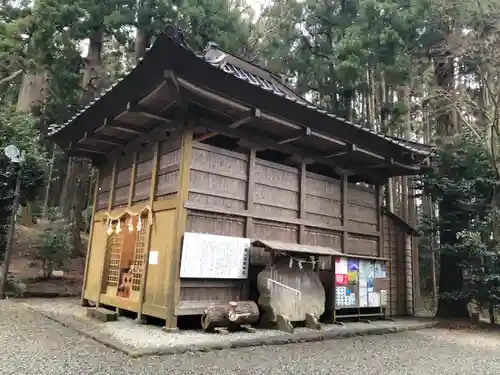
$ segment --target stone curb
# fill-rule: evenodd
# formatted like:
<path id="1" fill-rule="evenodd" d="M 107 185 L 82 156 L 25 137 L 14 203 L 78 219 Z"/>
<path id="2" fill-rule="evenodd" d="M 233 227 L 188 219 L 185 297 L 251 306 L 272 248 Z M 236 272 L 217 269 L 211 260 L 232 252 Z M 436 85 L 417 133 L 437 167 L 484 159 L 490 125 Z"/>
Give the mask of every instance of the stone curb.
<path id="1" fill-rule="evenodd" d="M 77 332 L 115 350 L 122 352 L 134 358 L 146 356 L 158 356 L 175 354 L 179 354 L 187 352 L 208 352 L 218 350 L 241 348 L 255 346 L 261 346 L 282 345 L 295 343 L 314 342 L 364 336 L 379 335 L 432 328 L 436 327 L 439 323 L 436 321 L 424 318 L 419 322 L 411 322 L 406 325 L 402 325 L 390 327 L 369 327 L 362 329 L 343 328 L 333 331 L 321 331 L 303 332 L 273 336 L 266 336 L 237 339 L 233 341 L 200 343 L 189 345 L 181 344 L 163 348 L 153 348 L 135 349 L 125 345 L 114 339 L 104 335 L 94 329 L 90 329 L 84 324 L 75 320 L 66 319 L 60 315 L 38 310 L 26 305 L 23 305 L 28 309 Z"/>

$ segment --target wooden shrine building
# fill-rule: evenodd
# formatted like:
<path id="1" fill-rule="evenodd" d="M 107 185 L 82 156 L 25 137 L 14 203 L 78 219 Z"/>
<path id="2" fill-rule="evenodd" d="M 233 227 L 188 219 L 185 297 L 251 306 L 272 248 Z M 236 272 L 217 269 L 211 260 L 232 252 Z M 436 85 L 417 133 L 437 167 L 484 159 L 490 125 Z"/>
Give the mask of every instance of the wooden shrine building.
<path id="1" fill-rule="evenodd" d="M 282 83 L 278 76 L 221 50 L 211 43 L 201 55 L 195 53 L 183 44 L 182 33 L 170 26 L 159 36 L 140 62 L 124 77 L 65 124 L 52 126 L 48 137 L 72 156 L 90 158 L 99 172 L 82 296 L 82 300 L 136 312 L 139 318 L 150 316 L 165 319 L 166 328 L 176 328 L 178 316 L 202 314 L 210 303 L 248 299 L 257 300 L 256 275 L 267 263 L 268 253 L 261 248 L 250 248 L 248 278 L 184 277 L 195 272 L 196 254 L 181 266 L 184 233 L 200 233 L 281 243 L 285 248 L 298 244 L 332 249 L 331 253 L 388 261 L 388 315 L 412 313 L 413 268 L 417 265 L 416 254 L 411 253 L 411 230 L 382 209 L 381 187 L 390 177 L 418 174 L 430 152 L 429 147 L 380 134 L 335 116 L 303 99 Z M 322 261 L 320 267 L 325 290 L 330 290 L 328 275 L 334 274 L 332 258 L 320 251 Z"/>

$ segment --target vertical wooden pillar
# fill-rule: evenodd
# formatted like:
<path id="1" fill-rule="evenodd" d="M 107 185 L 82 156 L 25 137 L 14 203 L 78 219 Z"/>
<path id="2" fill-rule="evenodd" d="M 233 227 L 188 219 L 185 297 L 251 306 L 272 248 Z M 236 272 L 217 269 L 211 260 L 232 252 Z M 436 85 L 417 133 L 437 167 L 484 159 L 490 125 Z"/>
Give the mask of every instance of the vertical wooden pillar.
<path id="1" fill-rule="evenodd" d="M 347 229 L 348 225 L 348 219 L 347 215 L 348 209 L 348 178 L 344 175 L 341 180 L 341 197 L 342 225 L 343 229 L 342 238 L 342 252 L 347 254 L 348 242 L 348 233 Z"/>
<path id="2" fill-rule="evenodd" d="M 88 239 L 88 243 L 85 264 L 84 276 L 83 281 L 81 295 L 81 302 L 80 300 L 82 306 L 87 306 L 88 304 L 84 297 L 85 293 L 86 286 L 89 266 L 90 255 L 92 246 L 94 227 L 94 219 L 97 205 L 98 193 L 99 195 L 100 176 L 99 169 L 97 169 L 95 185 L 94 190 L 93 205 L 91 218 L 90 223 L 90 230 Z"/>
<path id="3" fill-rule="evenodd" d="M 129 193 L 127 206 L 130 207 L 132 206 L 132 202 L 134 194 L 135 186 L 135 182 L 137 163 L 137 158 L 138 154 L 136 151 L 133 155 L 132 167 L 130 176 L 130 180 Z"/>
<path id="4" fill-rule="evenodd" d="M 96 307 L 99 307 L 100 303 L 100 298 L 102 293 L 103 285 L 103 278 L 106 265 L 107 239 L 104 243 L 105 243 L 105 247 L 103 253 L 101 269 L 99 275 L 99 284 L 98 282 L 99 287 L 97 299 L 96 303 Z M 110 188 L 108 202 L 108 209 L 107 211 L 109 215 L 111 212 L 115 189 L 115 185 L 117 165 L 116 160 L 114 160 L 113 165 L 110 184 Z"/>
<path id="5" fill-rule="evenodd" d="M 251 213 L 253 210 L 254 199 L 255 181 L 255 174 L 256 154 L 256 150 L 251 148 L 249 155 L 247 173 L 248 173 L 247 180 L 246 203 L 246 210 Z M 253 221 L 252 217 L 247 217 L 246 220 L 245 234 L 246 238 L 251 238 L 253 234 Z"/>
<path id="6" fill-rule="evenodd" d="M 254 203 L 255 179 L 256 150 L 255 149 L 251 149 L 248 155 L 247 176 L 246 204 L 246 211 L 252 214 Z M 245 225 L 245 237 L 251 239 L 253 236 L 253 218 L 247 215 Z M 243 288 L 242 299 L 247 301 L 250 297 L 250 277 L 243 284 Z M 249 269 L 251 262 L 251 258 L 250 260 Z"/>
<path id="7" fill-rule="evenodd" d="M 299 203 L 299 218 L 304 220 L 305 216 L 305 212 L 306 192 L 306 175 L 307 171 L 306 164 L 302 161 L 300 172 L 300 181 L 299 192 L 300 196 Z M 305 225 L 300 223 L 299 230 L 299 234 L 298 243 L 303 244 L 305 243 Z"/>
<path id="8" fill-rule="evenodd" d="M 143 263 L 143 271 L 141 277 L 140 287 L 139 294 L 139 301 L 138 312 L 136 321 L 139 323 L 143 323 L 144 322 L 142 313 L 146 286 L 149 263 L 150 243 L 151 241 L 152 231 L 156 229 L 151 225 L 147 225 L 145 240 L 145 245 L 144 247 L 145 251 Z M 149 206 L 152 209 L 156 193 L 158 169 L 159 151 L 159 141 L 153 144 L 154 150 L 152 166 L 152 173 L 149 197 Z"/>
<path id="9" fill-rule="evenodd" d="M 164 329 L 168 331 L 177 329 L 177 318 L 175 315 L 175 309 L 179 301 L 180 287 L 180 280 L 179 276 L 181 252 L 182 240 L 185 229 L 187 215 L 187 211 L 183 205 L 188 198 L 190 181 L 190 171 L 192 158 L 193 128 L 189 123 L 182 136 L 179 178 L 179 190 L 177 200 L 176 224 L 172 251 L 168 256 L 168 260 L 167 264 L 170 266 L 167 283 L 167 291 L 166 324 Z"/>
<path id="10" fill-rule="evenodd" d="M 382 189 L 381 185 L 377 185 L 376 188 L 376 198 L 377 220 L 377 231 L 379 235 L 378 240 L 378 256 L 383 258 L 384 254 L 384 244 L 383 229 L 382 204 L 383 200 L 382 193 Z"/>
<path id="11" fill-rule="evenodd" d="M 411 236 L 409 233 L 403 232 L 404 244 L 404 255 L 405 263 L 404 261 L 405 269 L 404 267 L 405 272 L 406 298 L 406 311 L 408 315 L 414 315 L 413 285 L 412 262 L 412 251 Z"/>

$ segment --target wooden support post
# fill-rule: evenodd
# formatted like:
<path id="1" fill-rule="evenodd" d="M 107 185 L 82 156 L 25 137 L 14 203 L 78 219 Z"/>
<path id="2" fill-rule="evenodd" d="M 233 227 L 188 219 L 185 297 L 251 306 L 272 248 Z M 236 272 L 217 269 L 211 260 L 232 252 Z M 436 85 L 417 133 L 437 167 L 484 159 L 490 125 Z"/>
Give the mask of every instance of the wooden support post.
<path id="1" fill-rule="evenodd" d="M 248 173 L 246 197 L 247 198 L 246 203 L 246 208 L 247 212 L 253 212 L 253 207 L 255 184 L 255 173 L 256 153 L 256 149 L 251 149 L 249 155 L 247 173 Z M 248 239 L 252 236 L 253 218 L 247 215 L 246 222 L 245 235 Z"/>
<path id="2" fill-rule="evenodd" d="M 300 181 L 299 192 L 300 196 L 299 201 L 299 218 L 304 220 L 305 216 L 305 212 L 306 192 L 306 175 L 307 171 L 306 168 L 306 164 L 302 162 L 300 172 Z M 298 241 L 301 245 L 305 243 L 305 225 L 300 223 L 299 230 L 299 236 Z"/>
<path id="3" fill-rule="evenodd" d="M 342 238 L 342 252 L 347 254 L 348 242 L 348 234 L 347 230 L 348 222 L 347 211 L 348 213 L 348 181 L 347 176 L 343 175 L 341 182 L 341 194 L 342 204 L 341 208 L 342 214 L 342 225 L 343 229 Z"/>
<path id="4" fill-rule="evenodd" d="M 383 228 L 383 224 L 382 203 L 383 199 L 382 194 L 383 190 L 381 185 L 377 185 L 376 188 L 376 196 L 377 218 L 377 230 L 380 235 L 379 234 L 378 241 L 378 256 L 380 257 L 384 257 L 384 245 Z"/>
<path id="5" fill-rule="evenodd" d="M 99 289 L 96 303 L 96 307 L 100 307 L 100 298 L 102 293 L 103 285 L 103 278 L 106 265 L 107 239 L 104 243 L 105 243 L 105 247 L 103 253 L 101 269 L 99 273 Z M 114 197 L 117 165 L 116 160 L 114 160 L 113 163 L 111 179 L 110 184 L 110 188 L 108 202 L 108 209 L 107 211 L 109 216 L 111 211 Z"/>
<path id="6" fill-rule="evenodd" d="M 256 149 L 251 149 L 248 156 L 247 175 L 246 207 L 247 212 L 252 213 L 253 211 L 254 200 L 255 182 L 255 175 L 256 153 Z M 253 234 L 253 218 L 247 215 L 245 225 L 245 238 L 252 238 Z M 249 280 L 244 282 L 244 287 L 242 299 L 246 300 L 250 298 L 250 289 Z"/>
<path id="7" fill-rule="evenodd" d="M 186 127 L 182 136 L 181 146 L 179 190 L 177 200 L 177 211 L 172 252 L 168 256 L 168 263 L 170 266 L 167 283 L 167 294 L 166 321 L 165 330 L 177 330 L 177 318 L 175 315 L 175 309 L 178 303 L 180 290 L 180 280 L 179 275 L 182 241 L 186 223 L 187 215 L 187 211 L 183 205 L 188 198 L 190 181 L 190 173 L 192 157 L 193 127 Z"/>
<path id="8" fill-rule="evenodd" d="M 90 230 L 88 240 L 87 252 L 86 254 L 84 276 L 82 285 L 81 298 L 81 302 L 80 300 L 82 306 L 88 306 L 88 302 L 86 300 L 84 296 L 86 287 L 87 279 L 89 268 L 89 263 L 93 237 L 94 227 L 94 218 L 96 210 L 99 191 L 100 177 L 99 168 L 96 174 L 96 178 L 94 192 L 92 213 L 91 217 L 90 226 Z"/>
<path id="9" fill-rule="evenodd" d="M 129 196 L 128 197 L 128 207 L 131 207 L 133 199 L 135 187 L 135 181 L 137 165 L 137 157 L 138 153 L 136 151 L 133 155 L 133 160 L 131 172 L 130 177 Z"/>
<path id="10" fill-rule="evenodd" d="M 146 284 L 149 265 L 149 259 L 150 247 L 152 232 L 155 228 L 149 224 L 146 229 L 145 244 L 145 251 L 143 263 L 143 269 L 141 277 L 140 287 L 139 294 L 139 303 L 137 316 L 136 323 L 143 323 L 144 321 L 142 312 L 143 308 Z M 153 148 L 154 146 L 154 151 L 152 165 L 152 173 L 149 197 L 149 206 L 153 208 L 153 205 L 156 193 L 158 169 L 159 153 L 159 142 L 155 142 Z"/>
<path id="11" fill-rule="evenodd" d="M 404 243 L 404 258 L 405 272 L 406 306 L 406 311 L 408 315 L 414 315 L 415 311 L 414 310 L 413 285 L 412 262 L 412 256 L 411 252 L 412 248 L 411 239 L 411 235 L 408 233 L 403 233 Z"/>

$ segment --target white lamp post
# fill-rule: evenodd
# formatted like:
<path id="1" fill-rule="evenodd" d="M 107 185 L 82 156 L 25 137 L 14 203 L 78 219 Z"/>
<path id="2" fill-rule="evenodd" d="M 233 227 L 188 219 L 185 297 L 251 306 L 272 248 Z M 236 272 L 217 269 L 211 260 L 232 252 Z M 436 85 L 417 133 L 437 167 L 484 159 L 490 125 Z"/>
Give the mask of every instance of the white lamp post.
<path id="1" fill-rule="evenodd" d="M 17 164 L 17 173 L 15 190 L 9 226 L 7 236 L 6 250 L 4 256 L 2 271 L 0 274 L 0 299 L 5 299 L 5 294 L 10 262 L 12 255 L 13 241 L 15 232 L 16 216 L 19 205 L 21 184 L 22 169 L 22 165 L 25 160 L 24 151 L 22 154 L 15 145 L 8 145 L 4 150 L 5 155 L 7 156 L 12 163 Z"/>

